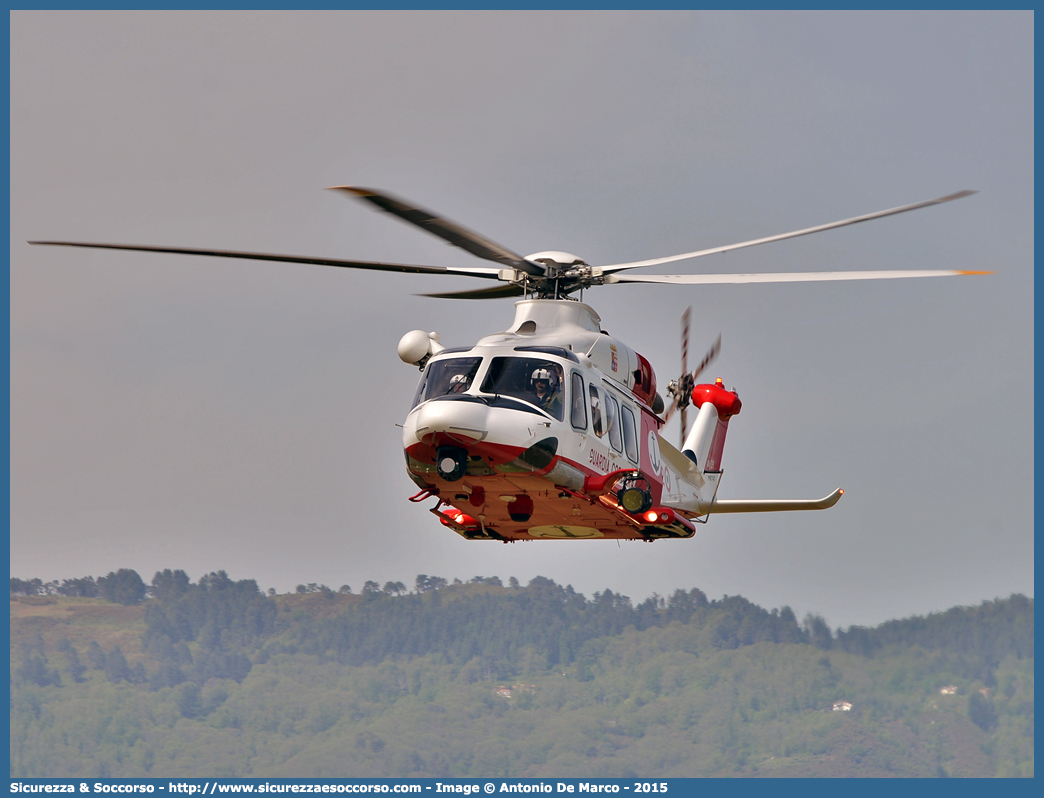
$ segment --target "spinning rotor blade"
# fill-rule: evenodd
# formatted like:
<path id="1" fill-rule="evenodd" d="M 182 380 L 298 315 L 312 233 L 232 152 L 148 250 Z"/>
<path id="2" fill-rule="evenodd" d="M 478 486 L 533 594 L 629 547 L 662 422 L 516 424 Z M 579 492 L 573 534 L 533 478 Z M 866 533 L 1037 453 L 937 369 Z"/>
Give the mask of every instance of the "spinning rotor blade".
<path id="1" fill-rule="evenodd" d="M 684 438 L 687 427 L 687 418 L 686 411 L 689 401 L 689 394 L 694 386 L 697 378 L 720 353 L 721 347 L 721 334 L 717 339 L 691 374 L 687 371 L 686 360 L 687 351 L 688 327 L 690 307 L 683 316 L 683 341 L 687 342 L 683 344 L 682 375 L 676 382 L 681 390 L 674 397 L 674 401 L 664 416 L 664 422 L 669 421 L 675 411 L 680 409 L 681 415 L 681 425 L 682 445 L 684 445 Z"/>
<path id="2" fill-rule="evenodd" d="M 628 263 L 610 265 L 602 267 L 604 275 L 621 271 L 699 257 L 801 236 L 897 214 L 966 197 L 978 192 L 970 190 L 966 190 L 935 199 L 889 209 L 800 230 L 743 242 L 672 256 Z"/>
<path id="3" fill-rule="evenodd" d="M 524 296 L 525 292 L 522 286 L 515 284 L 509 284 L 488 288 L 455 292 L 422 294 L 421 296 L 437 298 L 458 299 L 490 299 L 517 296 Z"/>
<path id="4" fill-rule="evenodd" d="M 539 265 L 531 263 L 510 250 L 431 212 L 409 204 L 398 198 L 366 188 L 346 186 L 335 186 L 330 189 L 345 192 L 367 201 L 385 211 L 417 226 L 479 257 L 534 275 L 543 275 L 544 271 Z"/>
<path id="5" fill-rule="evenodd" d="M 691 306 L 686 308 L 682 316 L 682 346 L 681 353 L 682 373 L 688 373 L 687 360 L 688 362 L 688 349 L 690 337 Z"/>
<path id="6" fill-rule="evenodd" d="M 688 359 L 688 349 L 690 338 L 691 305 L 683 313 L 681 320 L 682 331 L 681 336 L 681 371 L 682 377 L 676 381 L 672 381 L 668 387 L 668 394 L 675 390 L 675 386 L 683 382 L 688 371 L 687 363 Z M 681 409 L 681 440 L 683 445 L 687 420 L 686 409 L 687 403 L 680 391 L 673 393 L 673 400 L 663 417 L 665 423 L 670 420 L 676 410 Z"/>
<path id="7" fill-rule="evenodd" d="M 30 245 L 43 245 L 166 253 L 307 264 L 351 268 L 409 273 L 464 275 L 489 279 L 498 279 L 500 270 L 492 268 L 472 267 L 442 267 L 321 258 L 235 251 L 112 244 L 54 241 L 29 241 Z"/>
<path id="8" fill-rule="evenodd" d="M 687 307 L 682 316 L 682 346 L 681 355 L 682 375 L 688 374 L 688 350 L 690 338 L 691 306 Z M 687 404 L 681 407 L 679 449 L 684 447 L 685 436 L 687 429 Z M 669 418 L 671 410 L 678 406 L 682 396 L 676 396 L 675 401 L 669 409 L 665 420 Z"/>
<path id="9" fill-rule="evenodd" d="M 721 346 L 721 336 L 720 333 L 715 342 L 707 353 L 691 374 L 693 381 L 695 381 L 707 366 L 717 357 L 720 352 Z"/>
<path id="10" fill-rule="evenodd" d="M 720 274 L 684 275 L 609 275 L 604 283 L 649 283 L 681 285 L 767 283 L 864 280 L 914 278 L 993 274 L 991 271 L 935 270 L 909 270 L 905 271 L 847 271 L 791 273 Z"/>
<path id="11" fill-rule="evenodd" d="M 673 416 L 674 413 L 679 406 L 677 397 L 667 409 L 663 417 L 665 423 L 669 421 Z M 683 421 L 685 416 L 685 410 L 684 408 L 680 411 L 683 415 Z"/>

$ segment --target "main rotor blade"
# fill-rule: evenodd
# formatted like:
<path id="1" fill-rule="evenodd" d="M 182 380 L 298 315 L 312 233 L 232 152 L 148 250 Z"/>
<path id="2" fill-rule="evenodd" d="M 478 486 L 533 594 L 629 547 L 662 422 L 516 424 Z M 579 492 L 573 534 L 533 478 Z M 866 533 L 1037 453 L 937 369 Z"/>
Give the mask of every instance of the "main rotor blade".
<path id="1" fill-rule="evenodd" d="M 408 273 L 464 275 L 489 279 L 498 279 L 500 270 L 492 268 L 472 267 L 442 267 L 308 257 L 236 251 L 113 244 L 55 241 L 29 241 L 30 245 L 62 246 L 165 253 L 307 264 L 327 266 Z"/>
<path id="2" fill-rule="evenodd" d="M 367 201 L 385 211 L 417 226 L 479 257 L 534 275 L 541 275 L 545 272 L 539 265 L 528 262 L 521 256 L 451 221 L 419 207 L 411 205 L 399 198 L 367 188 L 344 186 L 335 186 L 329 188 L 347 193 Z"/>
<path id="3" fill-rule="evenodd" d="M 699 257 L 801 236 L 897 214 L 966 197 L 978 192 L 972 190 L 965 190 L 935 199 L 889 209 L 800 230 L 718 247 L 671 256 L 635 262 L 609 265 L 602 267 L 603 274 L 610 274 L 621 271 Z"/>
<path id="4" fill-rule="evenodd" d="M 892 279 L 974 275 L 993 274 L 989 271 L 926 270 L 910 271 L 849 271 L 790 273 L 722 274 L 678 275 L 610 275 L 605 279 L 605 283 L 643 283 L 684 285 L 805 282 Z"/>
<path id="5" fill-rule="evenodd" d="M 500 286 L 488 288 L 457 292 L 421 294 L 421 296 L 437 298 L 458 299 L 491 299 L 515 296 L 522 296 L 526 293 L 523 288 L 516 284 L 509 284 Z"/>

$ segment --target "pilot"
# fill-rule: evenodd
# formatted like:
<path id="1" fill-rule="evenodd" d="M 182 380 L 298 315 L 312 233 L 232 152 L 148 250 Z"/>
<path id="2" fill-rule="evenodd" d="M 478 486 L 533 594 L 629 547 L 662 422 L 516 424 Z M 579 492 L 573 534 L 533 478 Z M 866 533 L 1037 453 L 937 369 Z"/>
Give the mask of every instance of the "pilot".
<path id="1" fill-rule="evenodd" d="M 468 375 L 464 374 L 457 374 L 450 377 L 448 393 L 453 394 L 457 394 L 466 392 L 469 386 L 470 382 Z"/>
<path id="2" fill-rule="evenodd" d="M 560 417 L 561 411 L 561 397 L 558 388 L 556 376 L 549 369 L 541 367 L 535 370 L 531 378 L 536 396 L 534 403 L 556 417 Z"/>

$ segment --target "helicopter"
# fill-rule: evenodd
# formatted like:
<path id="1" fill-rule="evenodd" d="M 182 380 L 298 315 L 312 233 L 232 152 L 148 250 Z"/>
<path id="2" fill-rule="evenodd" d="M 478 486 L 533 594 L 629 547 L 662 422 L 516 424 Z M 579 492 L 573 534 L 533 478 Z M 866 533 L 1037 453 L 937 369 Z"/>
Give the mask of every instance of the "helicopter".
<path id="1" fill-rule="evenodd" d="M 694 369 L 688 370 L 689 310 L 682 317 L 682 374 L 667 385 L 670 408 L 657 389 L 657 378 L 649 360 L 603 329 L 598 313 L 582 300 L 584 290 L 611 284 L 696 285 L 943 277 L 991 273 L 953 270 L 854 271 L 740 274 L 631 274 L 635 270 L 798 237 L 957 200 L 977 193 L 970 190 L 790 232 L 671 256 L 595 267 L 571 253 L 549 250 L 523 256 L 437 214 L 381 190 L 335 185 L 332 189 L 365 202 L 492 263 L 494 267 L 446 267 L 296 256 L 240 251 L 58 241 L 30 241 L 32 245 L 66 246 L 257 260 L 406 273 L 467 276 L 496 282 L 485 288 L 422 295 L 439 298 L 476 300 L 516 297 L 514 319 L 505 330 L 485 336 L 471 346 L 446 348 L 437 332 L 415 330 L 405 333 L 396 348 L 402 361 L 422 371 L 402 433 L 407 475 L 419 489 L 410 502 L 435 501 L 430 510 L 444 526 L 466 539 L 503 541 L 619 539 L 646 541 L 693 538 L 698 525 L 717 514 L 823 510 L 834 506 L 845 492 L 840 487 L 821 499 L 743 500 L 717 498 L 728 426 L 743 406 L 738 394 L 719 378 L 705 384 L 696 382 L 720 351 L 720 336 Z M 675 412 L 680 414 L 682 433 L 678 448 L 667 441 L 662 429 Z M 686 420 L 690 404 L 697 414 L 690 428 Z"/>

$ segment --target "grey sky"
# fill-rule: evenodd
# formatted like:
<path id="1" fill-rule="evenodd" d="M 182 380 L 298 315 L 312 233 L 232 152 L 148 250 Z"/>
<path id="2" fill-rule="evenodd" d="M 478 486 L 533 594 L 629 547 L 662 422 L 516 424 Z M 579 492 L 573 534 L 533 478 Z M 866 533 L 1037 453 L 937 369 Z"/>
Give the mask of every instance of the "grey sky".
<path id="1" fill-rule="evenodd" d="M 11 574 L 63 579 L 132 566 L 148 580 L 157 568 L 183 568 L 194 578 L 219 568 L 283 592 L 304 581 L 360 589 L 365 579 L 413 581 L 414 575 L 550 577 L 588 594 L 609 587 L 637 599 L 682 587 L 822 613 L 832 625 L 865 624 L 1033 589 L 1033 18 L 1030 12 L 882 13 L 13 12 L 11 18 Z M 958 202 L 832 232 L 670 266 L 649 272 L 923 269 L 996 270 L 988 277 L 861 283 L 692 287 L 608 286 L 584 295 L 610 329 L 652 360 L 662 387 L 678 371 L 680 314 L 693 305 L 695 357 L 722 333 L 723 353 L 711 371 L 739 391 L 745 406 L 730 428 L 721 498 L 812 498 L 846 487 L 840 504 L 822 513 L 715 517 L 690 542 L 466 543 L 405 498 L 416 490 L 404 472 L 399 430 L 419 375 L 395 357 L 396 342 L 409 329 L 438 330 L 447 345 L 463 345 L 509 324 L 511 300 L 467 303 L 415 297 L 414 293 L 482 287 L 467 280 L 156 255 L 27 247 L 38 238 L 221 248 L 444 265 L 485 264 L 324 187 L 343 183 L 379 187 L 416 201 L 521 253 L 559 248 L 599 264 L 651 258 L 782 232 L 971 188 L 981 193 Z"/>

